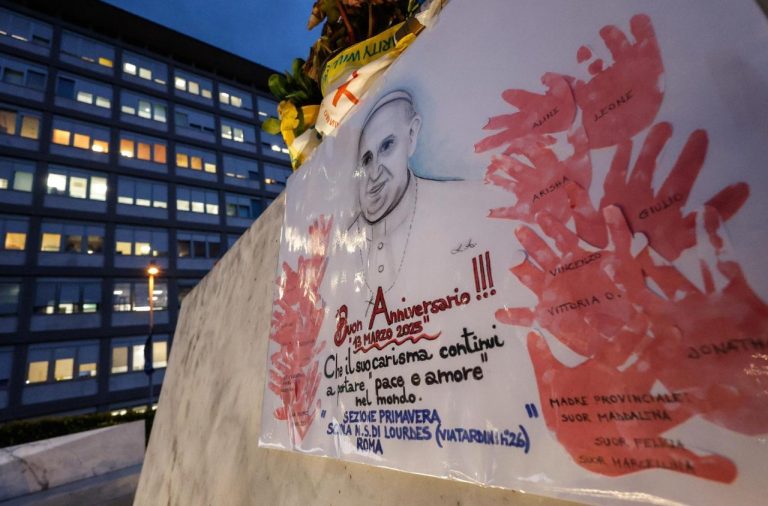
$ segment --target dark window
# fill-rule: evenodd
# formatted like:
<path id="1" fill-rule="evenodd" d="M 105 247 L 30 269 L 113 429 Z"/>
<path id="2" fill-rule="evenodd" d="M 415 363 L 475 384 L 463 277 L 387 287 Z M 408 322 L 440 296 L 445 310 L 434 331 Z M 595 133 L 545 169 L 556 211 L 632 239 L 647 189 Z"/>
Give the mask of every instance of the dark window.
<path id="1" fill-rule="evenodd" d="M 186 257 L 190 256 L 191 241 L 187 240 L 178 240 L 178 257 Z"/>
<path id="2" fill-rule="evenodd" d="M 5 68 L 3 76 L 3 80 L 5 83 L 17 85 L 23 85 L 24 81 L 24 73 L 10 68 Z"/>
<path id="3" fill-rule="evenodd" d="M 78 235 L 66 235 L 65 250 L 67 252 L 74 252 L 78 253 L 82 252 L 82 236 Z"/>
<path id="4" fill-rule="evenodd" d="M 75 81 L 71 79 L 60 77 L 58 81 L 57 91 L 57 95 L 65 98 L 74 99 L 75 91 Z"/>
<path id="5" fill-rule="evenodd" d="M 42 90 L 45 88 L 46 78 L 46 74 L 28 69 L 27 74 L 27 86 L 31 88 Z"/>
<path id="6" fill-rule="evenodd" d="M 94 235 L 88 235 L 88 247 L 89 253 L 101 253 L 103 249 L 103 237 Z"/>

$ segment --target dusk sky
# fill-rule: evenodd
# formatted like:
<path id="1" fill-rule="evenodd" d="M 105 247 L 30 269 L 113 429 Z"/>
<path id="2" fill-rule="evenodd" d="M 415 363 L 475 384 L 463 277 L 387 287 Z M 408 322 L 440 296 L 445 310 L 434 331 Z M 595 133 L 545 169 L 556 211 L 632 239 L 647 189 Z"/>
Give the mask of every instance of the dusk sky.
<path id="1" fill-rule="evenodd" d="M 103 0 L 108 3 L 198 39 L 276 70 L 281 71 L 289 68 L 294 57 L 306 58 L 310 45 L 319 37 L 319 27 L 310 32 L 305 29 L 314 0 Z"/>

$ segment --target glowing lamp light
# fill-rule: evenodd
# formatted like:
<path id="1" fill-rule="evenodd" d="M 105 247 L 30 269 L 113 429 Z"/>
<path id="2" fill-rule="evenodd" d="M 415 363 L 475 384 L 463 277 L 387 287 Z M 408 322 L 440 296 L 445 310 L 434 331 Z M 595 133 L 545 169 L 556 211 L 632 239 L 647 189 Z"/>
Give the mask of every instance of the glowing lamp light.
<path id="1" fill-rule="evenodd" d="M 155 276 L 159 274 L 160 271 L 158 267 L 152 264 L 150 264 L 147 269 L 147 274 L 151 276 Z"/>

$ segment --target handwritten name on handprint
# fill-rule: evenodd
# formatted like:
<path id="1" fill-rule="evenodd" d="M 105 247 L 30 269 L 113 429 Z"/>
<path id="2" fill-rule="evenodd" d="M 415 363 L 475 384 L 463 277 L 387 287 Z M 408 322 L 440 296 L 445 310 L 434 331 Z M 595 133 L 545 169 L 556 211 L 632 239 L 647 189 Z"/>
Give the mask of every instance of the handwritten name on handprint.
<path id="1" fill-rule="evenodd" d="M 543 135 L 567 130 L 573 122 L 575 114 L 575 105 L 572 91 L 570 85 L 564 76 L 552 73 L 545 73 L 540 80 L 546 86 L 547 90 L 543 95 L 524 90 L 516 89 L 505 90 L 502 94 L 502 98 L 508 103 L 516 108 L 518 112 L 491 117 L 483 130 L 499 130 L 501 131 L 487 137 L 475 145 L 475 152 L 480 153 L 507 144 L 515 145 L 513 141 L 530 136 L 533 143 Z M 504 154 L 512 154 L 509 150 Z"/>
<path id="2" fill-rule="evenodd" d="M 650 18 L 641 13 L 630 20 L 630 31 L 636 41 L 632 44 L 620 29 L 611 25 L 603 27 L 600 31 L 600 35 L 611 55 L 613 62 L 606 68 L 602 59 L 594 58 L 591 50 L 583 45 L 577 52 L 577 61 L 588 63 L 589 80 L 573 80 L 573 91 L 576 103 L 582 113 L 582 125 L 586 130 L 590 147 L 594 149 L 615 145 L 647 128 L 654 120 L 660 108 L 663 97 L 662 75 L 664 70 L 660 50 Z"/>

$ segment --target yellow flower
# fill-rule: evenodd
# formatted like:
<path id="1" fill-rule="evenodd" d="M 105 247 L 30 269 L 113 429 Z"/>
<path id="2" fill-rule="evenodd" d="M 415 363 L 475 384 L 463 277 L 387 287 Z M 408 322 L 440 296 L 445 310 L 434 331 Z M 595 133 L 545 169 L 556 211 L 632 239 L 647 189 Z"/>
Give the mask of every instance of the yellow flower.
<path id="1" fill-rule="evenodd" d="M 293 130 L 299 126 L 298 111 L 295 105 L 291 102 L 287 100 L 283 100 L 278 105 L 278 111 L 281 121 L 281 130 L 289 129 Z"/>

